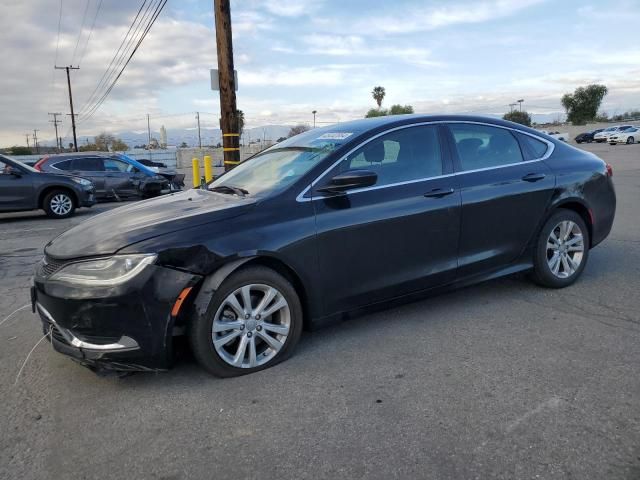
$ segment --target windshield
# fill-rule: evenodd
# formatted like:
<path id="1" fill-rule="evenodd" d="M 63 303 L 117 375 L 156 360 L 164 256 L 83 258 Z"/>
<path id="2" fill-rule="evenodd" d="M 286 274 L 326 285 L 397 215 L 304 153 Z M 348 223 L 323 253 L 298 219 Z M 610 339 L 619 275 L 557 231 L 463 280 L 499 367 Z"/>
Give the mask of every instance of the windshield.
<path id="1" fill-rule="evenodd" d="M 314 129 L 286 140 L 245 161 L 210 184 L 209 188 L 213 189 L 217 187 L 232 187 L 246 191 L 250 195 L 266 195 L 281 191 L 295 182 L 308 172 L 344 143 L 352 138 L 353 132 L 343 132 L 327 127 L 320 129 Z"/>

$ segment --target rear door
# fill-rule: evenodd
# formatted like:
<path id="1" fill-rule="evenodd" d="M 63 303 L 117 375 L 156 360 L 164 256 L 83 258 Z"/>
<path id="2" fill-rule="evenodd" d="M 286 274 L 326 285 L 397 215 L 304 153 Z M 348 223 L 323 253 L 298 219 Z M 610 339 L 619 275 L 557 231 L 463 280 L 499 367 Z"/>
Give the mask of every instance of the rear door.
<path id="1" fill-rule="evenodd" d="M 112 192 L 115 191 L 117 195 L 126 196 L 131 196 L 136 193 L 136 189 L 134 188 L 133 179 L 135 174 L 131 165 L 119 159 L 111 157 L 113 158 L 104 158 L 105 176 L 105 185 L 108 192 Z"/>
<path id="2" fill-rule="evenodd" d="M 350 191 L 344 196 L 327 196 L 315 191 L 312 200 L 316 216 L 319 259 L 326 313 L 336 313 L 450 282 L 454 277 L 457 265 L 456 259 L 460 217 L 460 195 L 453 189 L 449 158 L 442 146 L 440 128 L 432 125 L 403 127 L 378 136 L 346 156 L 337 166 L 317 183 L 317 187 L 323 187 L 335 174 L 350 170 L 366 169 L 379 174 L 375 186 Z"/>
<path id="3" fill-rule="evenodd" d="M 31 209 L 36 207 L 36 203 L 34 195 L 33 177 L 31 173 L 23 171 L 16 166 L 12 164 L 0 157 L 0 209 L 5 211 Z"/>
<path id="4" fill-rule="evenodd" d="M 81 157 L 79 158 L 74 158 L 72 164 L 72 170 L 69 172 L 88 179 L 94 183 L 96 190 L 96 196 L 101 197 L 110 196 L 109 192 L 106 188 L 105 175 L 105 170 L 102 157 Z"/>
<path id="5" fill-rule="evenodd" d="M 458 278 L 486 272 L 503 267 L 519 258 L 534 235 L 553 193 L 556 177 L 543 160 L 552 146 L 539 139 L 501 127 L 474 123 L 449 123 L 449 139 L 454 155 L 457 185 L 461 193 L 462 207 L 460 240 L 458 260 L 459 265 Z"/>

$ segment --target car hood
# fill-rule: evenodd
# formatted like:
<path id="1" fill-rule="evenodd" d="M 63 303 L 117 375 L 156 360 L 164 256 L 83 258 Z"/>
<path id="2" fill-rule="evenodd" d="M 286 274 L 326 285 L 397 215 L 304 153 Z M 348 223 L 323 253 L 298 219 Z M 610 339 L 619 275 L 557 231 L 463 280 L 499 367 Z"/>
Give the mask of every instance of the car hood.
<path id="1" fill-rule="evenodd" d="M 256 199 L 193 189 L 187 191 L 127 205 L 95 216 L 66 231 L 48 243 L 45 247 L 46 256 L 59 260 L 112 254 L 123 248 L 135 243 L 165 234 L 226 219 L 243 214 L 256 204 Z"/>

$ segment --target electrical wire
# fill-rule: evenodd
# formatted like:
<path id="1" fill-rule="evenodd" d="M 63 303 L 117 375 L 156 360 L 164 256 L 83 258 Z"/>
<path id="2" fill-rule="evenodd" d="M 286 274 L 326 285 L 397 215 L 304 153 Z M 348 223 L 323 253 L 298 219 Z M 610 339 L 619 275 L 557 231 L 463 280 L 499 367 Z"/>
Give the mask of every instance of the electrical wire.
<path id="1" fill-rule="evenodd" d="M 90 2 L 90 0 L 86 0 L 86 2 L 82 20 L 78 34 L 77 40 L 74 49 L 72 57 L 70 64 L 73 64 L 82 35 L 83 30 L 85 24 Z"/>
<path id="2" fill-rule="evenodd" d="M 85 42 L 80 58 L 78 62 L 78 66 L 80 66 L 80 64 L 84 58 L 85 54 L 93 32 L 97 18 L 101 9 L 102 1 L 104 0 L 99 0 L 89 33 Z"/>
<path id="3" fill-rule="evenodd" d="M 114 87 L 131 60 L 142 43 L 144 39 L 154 24 L 167 2 L 167 0 L 162 0 L 162 2 L 158 4 L 152 18 L 145 29 L 138 42 L 128 58 L 126 62 L 107 90 L 92 109 L 86 115 L 85 120 L 89 119 L 99 108 L 104 102 L 111 91 Z"/>
<path id="4" fill-rule="evenodd" d="M 106 80 L 108 73 L 110 76 L 110 71 L 114 63 L 119 56 L 121 51 L 140 15 L 147 1 L 144 0 L 141 5 L 136 14 L 136 15 L 116 52 L 115 53 L 106 69 L 95 88 L 85 103 L 85 104 L 79 111 L 79 115 L 82 114 L 93 101 L 97 97 L 97 93 L 100 89 L 102 85 L 106 83 L 105 78 Z"/>

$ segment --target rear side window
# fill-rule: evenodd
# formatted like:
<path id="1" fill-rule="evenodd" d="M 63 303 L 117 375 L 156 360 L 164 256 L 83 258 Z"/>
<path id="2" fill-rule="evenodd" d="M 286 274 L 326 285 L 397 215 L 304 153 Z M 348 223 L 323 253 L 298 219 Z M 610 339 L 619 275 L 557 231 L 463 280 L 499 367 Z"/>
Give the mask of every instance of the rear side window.
<path id="1" fill-rule="evenodd" d="M 92 172 L 104 171 L 104 166 L 102 158 L 90 158 L 79 158 L 73 160 L 73 170 Z"/>
<path id="2" fill-rule="evenodd" d="M 517 163 L 524 159 L 519 145 L 515 137 L 509 130 L 485 125 L 456 123 L 451 123 L 449 127 L 453 135 L 458 156 L 463 171 L 482 169 Z"/>
<path id="3" fill-rule="evenodd" d="M 385 185 L 433 177 L 442 175 L 443 171 L 441 153 L 438 138 L 437 128 L 432 126 L 418 126 L 400 129 L 386 134 L 372 140 L 347 157 L 340 165 L 339 171 L 362 169 L 376 172 L 378 176 L 377 185 Z"/>
<path id="4" fill-rule="evenodd" d="M 67 160 L 63 161 L 52 164 L 52 168 L 53 167 L 60 170 L 72 170 L 72 160 Z"/>
<path id="5" fill-rule="evenodd" d="M 528 135 L 517 132 L 516 134 L 522 146 L 522 150 L 525 158 L 525 160 L 532 160 L 542 158 L 546 153 L 548 149 L 548 144 L 542 141 Z"/>

